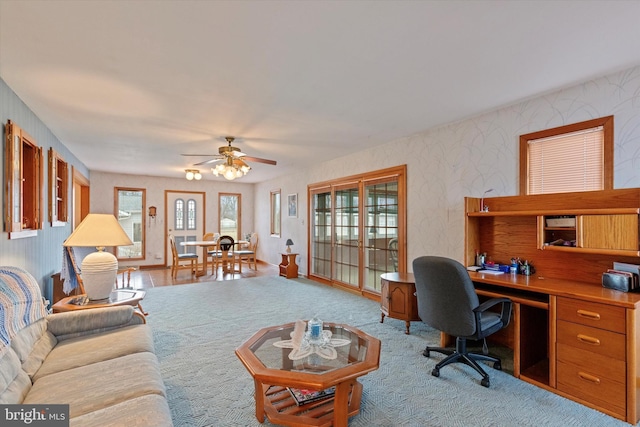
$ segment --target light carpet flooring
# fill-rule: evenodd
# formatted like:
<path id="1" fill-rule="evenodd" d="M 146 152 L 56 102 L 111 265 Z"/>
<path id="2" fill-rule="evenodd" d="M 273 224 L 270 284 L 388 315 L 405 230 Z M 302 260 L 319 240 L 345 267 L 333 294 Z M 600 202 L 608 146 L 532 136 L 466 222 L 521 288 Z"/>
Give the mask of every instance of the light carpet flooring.
<path id="1" fill-rule="evenodd" d="M 350 324 L 382 340 L 380 369 L 360 378 L 364 388 L 360 415 L 350 418 L 350 427 L 395 426 L 419 427 L 432 426 L 593 426 L 622 427 L 628 424 L 519 380 L 505 372 L 497 371 L 486 365 L 491 378 L 491 388 L 479 385 L 480 376 L 470 368 L 459 363 L 442 369 L 439 379 L 430 374 L 433 366 L 445 356 L 433 353 L 430 359 L 423 357 L 422 352 L 427 343 L 439 344 L 439 333 L 420 322 L 412 322 L 411 335 L 404 335 L 404 321 L 389 318 L 380 324 L 379 303 L 304 279 L 289 280 L 274 276 L 151 288 L 147 292 L 143 307 L 149 312 L 148 323 L 152 329 L 175 427 L 202 426 L 229 427 L 272 425 L 267 421 L 261 425 L 255 417 L 253 380 L 233 351 L 259 328 L 317 316 L 326 321 Z"/>

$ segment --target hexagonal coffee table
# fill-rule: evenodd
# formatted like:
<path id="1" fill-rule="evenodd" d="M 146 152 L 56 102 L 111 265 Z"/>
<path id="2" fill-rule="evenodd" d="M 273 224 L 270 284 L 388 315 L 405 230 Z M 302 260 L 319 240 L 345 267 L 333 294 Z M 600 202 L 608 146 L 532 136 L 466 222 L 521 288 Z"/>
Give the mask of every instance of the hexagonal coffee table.
<path id="1" fill-rule="evenodd" d="M 349 417 L 359 413 L 362 391 L 362 387 L 357 378 L 377 369 L 379 364 L 381 341 L 349 325 L 329 323 L 324 322 L 324 329 L 331 331 L 332 338 L 349 341 L 348 344 L 335 347 L 335 358 L 327 358 L 314 353 L 297 360 L 290 360 L 289 354 L 293 349 L 274 345 L 291 339 L 291 333 L 294 329 L 295 323 L 263 328 L 236 349 L 236 354 L 254 379 L 256 407 L 256 417 L 262 424 L 265 414 L 271 423 L 292 426 L 322 426 L 347 427 Z M 303 389 L 322 390 L 336 386 L 335 396 L 298 406 L 288 391 L 287 386 Z"/>

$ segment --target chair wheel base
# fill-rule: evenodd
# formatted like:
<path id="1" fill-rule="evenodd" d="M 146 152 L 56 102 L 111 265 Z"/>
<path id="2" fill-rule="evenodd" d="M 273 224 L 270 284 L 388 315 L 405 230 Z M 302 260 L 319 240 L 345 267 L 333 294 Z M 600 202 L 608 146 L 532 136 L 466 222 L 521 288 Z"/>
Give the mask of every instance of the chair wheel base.
<path id="1" fill-rule="evenodd" d="M 491 387 L 490 386 L 490 381 L 488 377 L 486 377 L 481 380 L 481 385 L 487 388 Z"/>
<path id="2" fill-rule="evenodd" d="M 423 356 L 426 357 L 430 357 L 430 351 L 427 349 L 423 351 Z"/>
<path id="3" fill-rule="evenodd" d="M 494 361 L 493 367 L 494 369 L 502 371 L 500 370 L 502 370 L 501 361 L 496 361 L 495 363 Z"/>
<path id="4" fill-rule="evenodd" d="M 434 368 L 431 373 L 433 377 L 439 377 L 440 375 L 440 370 L 436 368 Z"/>

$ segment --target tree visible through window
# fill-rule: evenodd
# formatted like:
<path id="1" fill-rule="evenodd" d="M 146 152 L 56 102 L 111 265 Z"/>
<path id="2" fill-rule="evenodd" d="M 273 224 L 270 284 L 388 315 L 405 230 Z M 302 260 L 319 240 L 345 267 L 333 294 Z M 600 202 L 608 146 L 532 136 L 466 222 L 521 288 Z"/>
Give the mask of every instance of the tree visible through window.
<path id="1" fill-rule="evenodd" d="M 541 194 L 600 190 L 613 188 L 613 116 L 601 118 L 528 134 L 520 136 L 520 195 Z"/>

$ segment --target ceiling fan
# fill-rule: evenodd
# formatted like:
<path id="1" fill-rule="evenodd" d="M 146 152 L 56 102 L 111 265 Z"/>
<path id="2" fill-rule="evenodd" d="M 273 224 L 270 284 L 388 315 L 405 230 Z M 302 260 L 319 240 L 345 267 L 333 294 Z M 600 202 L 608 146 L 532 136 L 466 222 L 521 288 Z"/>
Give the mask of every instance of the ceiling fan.
<path id="1" fill-rule="evenodd" d="M 203 156 L 214 157 L 208 160 L 194 164 L 194 166 L 207 165 L 222 161 L 225 163 L 220 163 L 213 167 L 212 171 L 215 176 L 221 175 L 228 180 L 232 180 L 246 175 L 250 168 L 246 161 L 263 163 L 272 165 L 276 165 L 277 161 L 248 156 L 237 148 L 231 145 L 235 138 L 230 136 L 224 137 L 229 145 L 219 147 L 219 155 L 201 154 L 183 154 L 183 156 Z"/>
<path id="2" fill-rule="evenodd" d="M 244 161 L 264 163 L 271 165 L 276 165 L 277 161 L 249 156 L 239 150 L 240 149 L 231 145 L 235 138 L 236 137 L 228 136 L 224 138 L 229 144 L 226 146 L 219 147 L 219 155 L 205 154 L 182 154 L 183 156 L 206 157 L 214 157 L 208 160 L 194 164 L 194 166 L 206 165 L 225 160 L 228 163 L 230 159 L 232 164 L 235 159 L 240 159 Z"/>

